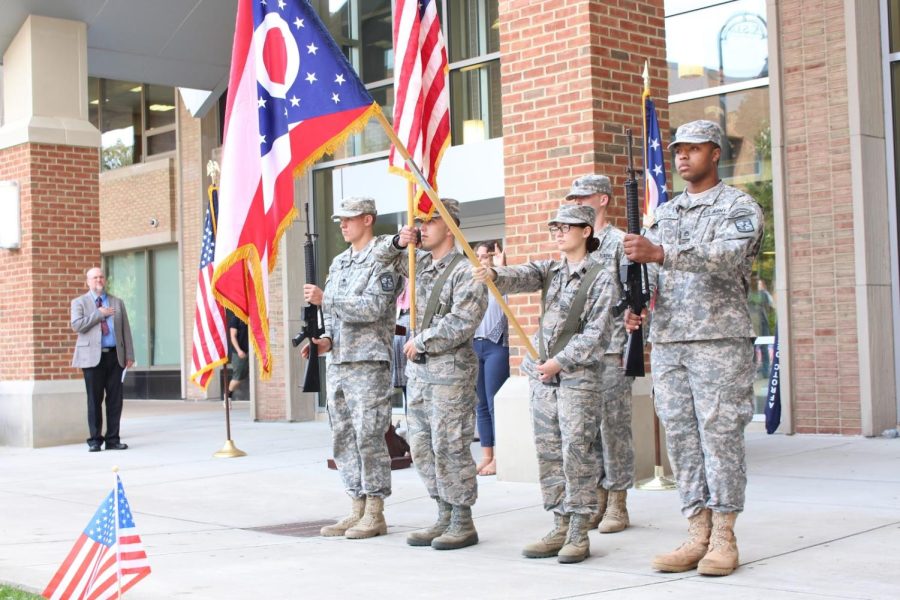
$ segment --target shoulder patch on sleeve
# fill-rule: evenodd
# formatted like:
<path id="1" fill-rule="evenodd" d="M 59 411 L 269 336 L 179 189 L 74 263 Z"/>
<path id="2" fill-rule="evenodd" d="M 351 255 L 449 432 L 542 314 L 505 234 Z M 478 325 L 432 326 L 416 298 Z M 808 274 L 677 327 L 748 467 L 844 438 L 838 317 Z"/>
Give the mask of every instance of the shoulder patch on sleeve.
<path id="1" fill-rule="evenodd" d="M 381 287 L 384 292 L 389 292 L 394 291 L 395 287 L 395 283 L 393 275 L 389 273 L 384 273 L 380 275 L 380 283 Z"/>
<path id="2" fill-rule="evenodd" d="M 755 231 L 755 226 L 752 219 L 748 217 L 739 217 L 734 220 L 736 230 L 742 233 L 750 233 Z"/>

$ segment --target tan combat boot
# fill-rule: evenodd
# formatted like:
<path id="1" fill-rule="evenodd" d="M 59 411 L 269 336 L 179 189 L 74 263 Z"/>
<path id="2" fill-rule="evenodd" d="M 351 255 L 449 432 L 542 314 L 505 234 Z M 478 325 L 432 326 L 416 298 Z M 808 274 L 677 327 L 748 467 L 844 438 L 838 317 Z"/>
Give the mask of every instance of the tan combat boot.
<path id="1" fill-rule="evenodd" d="M 320 531 L 321 535 L 327 537 L 343 536 L 347 530 L 355 525 L 363 516 L 365 510 L 366 502 L 365 497 L 361 498 L 353 498 L 351 510 L 350 514 L 334 524 L 322 527 Z"/>
<path id="2" fill-rule="evenodd" d="M 554 528 L 539 541 L 526 545 L 522 552 L 523 556 L 529 558 L 549 558 L 557 555 L 565 543 L 569 528 L 569 524 L 570 520 L 569 515 L 563 515 L 554 513 Z"/>
<path id="3" fill-rule="evenodd" d="M 608 504 L 606 510 L 598 528 L 601 533 L 609 533 L 620 532 L 629 526 L 630 522 L 626 504 L 627 490 L 618 491 L 614 490 L 609 492 Z"/>
<path id="4" fill-rule="evenodd" d="M 345 534 L 346 538 L 351 539 L 363 539 L 387 534 L 387 527 L 383 512 L 384 500 L 382 497 L 369 496 L 366 500 L 366 506 L 364 516 L 354 526 L 348 529 Z"/>
<path id="5" fill-rule="evenodd" d="M 597 488 L 598 506 L 598 512 L 593 515 L 592 516 L 588 524 L 589 530 L 597 528 L 603 517 L 607 508 L 608 500 L 608 492 L 605 488 L 599 487 Z"/>
<path id="6" fill-rule="evenodd" d="M 712 532 L 708 552 L 698 563 L 698 573 L 703 575 L 722 576 L 730 575 L 739 565 L 739 558 L 734 531 L 734 526 L 737 515 L 735 512 L 727 513 L 712 512 Z"/>
<path id="7" fill-rule="evenodd" d="M 439 499 L 436 499 L 438 506 L 438 516 L 437 520 L 431 527 L 421 530 L 412 532 L 408 535 L 406 540 L 408 545 L 415 546 L 430 546 L 433 540 L 443 534 L 450 525 L 452 509 L 450 504 Z"/>
<path id="8" fill-rule="evenodd" d="M 451 550 L 458 549 L 473 545 L 478 543 L 478 536 L 471 515 L 471 507 L 459 505 L 452 506 L 452 512 L 450 524 L 444 533 L 433 540 L 431 544 L 432 548 L 439 550 Z"/>
<path id="9" fill-rule="evenodd" d="M 558 553 L 558 562 L 567 564 L 581 562 L 587 558 L 590 554 L 590 547 L 588 535 L 588 527 L 590 516 L 582 514 L 574 514 L 570 520 L 570 525 L 565 544 Z"/>
<path id="10" fill-rule="evenodd" d="M 667 554 L 657 555 L 653 561 L 653 568 L 660 571 L 676 573 L 690 570 L 695 568 L 706 553 L 709 545 L 711 529 L 711 510 L 703 509 L 689 519 L 688 539 L 674 551 Z"/>

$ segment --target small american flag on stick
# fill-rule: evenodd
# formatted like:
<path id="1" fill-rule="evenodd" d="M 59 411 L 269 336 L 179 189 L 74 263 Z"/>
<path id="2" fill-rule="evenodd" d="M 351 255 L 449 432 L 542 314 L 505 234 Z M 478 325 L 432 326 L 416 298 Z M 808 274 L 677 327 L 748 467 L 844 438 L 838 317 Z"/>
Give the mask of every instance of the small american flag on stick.
<path id="1" fill-rule="evenodd" d="M 42 594 L 45 598 L 55 600 L 103 600 L 119 597 L 150 573 L 150 566 L 140 537 L 137 533 L 128 501 L 121 481 L 117 474 L 115 488 L 101 504 L 77 540 L 74 546 Z"/>

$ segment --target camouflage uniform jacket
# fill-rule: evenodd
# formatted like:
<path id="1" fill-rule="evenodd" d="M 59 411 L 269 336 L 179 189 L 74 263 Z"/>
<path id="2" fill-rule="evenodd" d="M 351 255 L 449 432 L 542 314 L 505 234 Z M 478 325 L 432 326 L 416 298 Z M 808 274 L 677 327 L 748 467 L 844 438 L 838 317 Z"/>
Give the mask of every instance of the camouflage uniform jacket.
<path id="1" fill-rule="evenodd" d="M 609 347 L 614 325 L 611 309 L 619 300 L 619 290 L 607 269 L 602 269 L 594 281 L 589 291 L 581 317 L 581 328 L 570 340 L 562 350 L 550 358 L 555 358 L 563 368 L 560 374 L 560 385 L 574 388 L 598 390 L 601 380 L 601 371 L 599 367 L 604 350 Z M 496 284 L 503 293 L 517 293 L 541 291 L 547 278 L 551 278 L 541 322 L 545 343 L 549 349 L 561 334 L 564 323 L 583 277 L 598 261 L 590 254 L 576 272 L 570 273 L 568 264 L 565 260 L 557 261 L 548 260 L 536 261 L 521 265 L 493 268 L 497 275 Z M 540 374 L 535 370 L 536 363 L 529 355 L 522 362 L 522 370 L 533 379 L 538 379 Z M 537 332 L 533 337 L 533 343 L 540 353 L 540 336 Z"/>
<path id="2" fill-rule="evenodd" d="M 747 302 L 751 266 L 760 248 L 763 232 L 763 215 L 760 207 L 752 197 L 721 182 L 706 194 L 693 200 L 685 193 L 659 207 L 655 215 L 655 222 L 645 235 L 651 242 L 663 245 L 665 255 L 663 265 L 651 264 L 649 271 L 651 287 L 658 290 L 650 327 L 649 342 L 670 342 L 755 337 Z"/>
<path id="3" fill-rule="evenodd" d="M 407 362 L 406 376 L 426 383 L 445 384 L 473 383 L 477 374 L 477 358 L 474 352 L 472 341 L 474 333 L 483 318 L 488 302 L 486 287 L 472 278 L 471 267 L 468 260 L 459 260 L 440 292 L 439 303 L 430 327 L 422 330 L 422 319 L 436 280 L 459 252 L 455 248 L 436 262 L 430 252 L 418 250 L 416 256 L 416 291 L 417 311 L 416 336 L 412 338 L 418 352 L 427 354 L 425 364 Z M 389 237 L 375 248 L 376 261 L 393 265 L 401 275 L 408 276 L 407 250 L 397 248 Z"/>
<path id="4" fill-rule="evenodd" d="M 605 227 L 597 232 L 596 236 L 600 242 L 600 247 L 590 255 L 596 260 L 602 263 L 609 272 L 614 283 L 618 288 L 621 295 L 620 266 L 625 258 L 623 243 L 625 232 L 608 223 Z M 620 356 L 623 352 L 627 336 L 624 327 L 624 320 L 620 318 L 613 318 L 613 330 L 609 347 L 605 350 L 605 354 L 616 354 Z"/>
<path id="5" fill-rule="evenodd" d="M 380 239 L 375 237 L 361 252 L 354 253 L 350 247 L 334 258 L 325 283 L 323 299 L 324 331 L 323 337 L 332 338 L 332 349 L 326 356 L 328 362 L 335 364 L 363 361 L 382 361 L 391 362 L 396 300 L 399 293 L 396 273 L 390 268 L 375 261 L 373 249 Z"/>

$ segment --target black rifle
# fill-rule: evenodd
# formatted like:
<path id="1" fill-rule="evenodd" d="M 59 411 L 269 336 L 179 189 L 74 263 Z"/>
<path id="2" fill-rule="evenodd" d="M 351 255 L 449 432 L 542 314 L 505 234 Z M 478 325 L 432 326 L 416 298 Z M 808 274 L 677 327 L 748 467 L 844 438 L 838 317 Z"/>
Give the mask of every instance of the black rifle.
<path id="1" fill-rule="evenodd" d="M 307 303 L 303 309 L 302 318 L 302 330 L 292 338 L 291 342 L 294 347 L 298 346 L 305 340 L 309 340 L 309 352 L 302 391 L 320 393 L 321 387 L 317 346 L 313 342 L 313 338 L 318 339 L 324 332 L 324 328 L 321 324 L 322 308 L 311 303 Z M 315 241 L 318 235 L 311 232 L 311 227 L 308 201 L 306 205 L 307 221 L 306 241 L 304 245 L 306 284 L 318 285 L 316 274 L 316 245 Z"/>
<path id="2" fill-rule="evenodd" d="M 627 260 L 620 268 L 620 276 L 623 286 L 623 297 L 613 311 L 618 318 L 627 307 L 634 314 L 640 316 L 650 299 L 646 265 Z M 640 209 L 638 197 L 638 187 L 635 174 L 632 145 L 632 129 L 626 129 L 628 156 L 627 178 L 625 183 L 627 224 L 627 234 L 640 234 Z M 624 351 L 623 362 L 625 376 L 638 377 L 645 376 L 643 348 L 644 344 L 642 327 L 628 334 Z"/>

